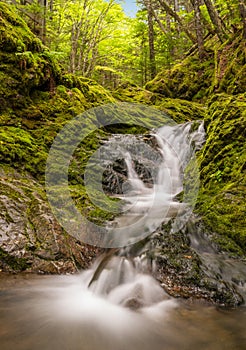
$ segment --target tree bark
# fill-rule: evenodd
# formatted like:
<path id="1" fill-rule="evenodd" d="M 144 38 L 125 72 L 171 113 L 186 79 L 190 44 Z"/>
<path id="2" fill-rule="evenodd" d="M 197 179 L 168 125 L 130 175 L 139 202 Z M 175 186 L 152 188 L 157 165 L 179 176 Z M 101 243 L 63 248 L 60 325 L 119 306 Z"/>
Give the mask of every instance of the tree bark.
<path id="1" fill-rule="evenodd" d="M 201 2 L 200 0 L 191 0 L 191 2 L 194 8 L 195 20 L 195 25 L 197 41 L 198 51 L 199 57 L 202 61 L 205 56 L 205 52 L 203 36 L 204 30 L 203 30 L 201 14 L 200 8 Z"/>
<path id="2" fill-rule="evenodd" d="M 164 26 L 160 19 L 156 13 L 155 10 L 152 5 L 151 1 L 150 0 L 149 5 L 150 9 L 153 16 L 162 32 L 166 35 L 167 33 L 167 31 Z"/>
<path id="3" fill-rule="evenodd" d="M 225 37 L 225 34 L 222 28 L 222 23 L 220 18 L 211 0 L 204 0 L 204 2 L 207 8 L 211 21 L 212 22 L 216 33 L 221 42 L 223 42 Z"/>
<path id="4" fill-rule="evenodd" d="M 148 29 L 149 47 L 149 51 L 150 69 L 150 76 L 153 80 L 156 75 L 156 66 L 155 55 L 154 36 L 154 30 L 152 13 L 151 9 L 150 0 L 149 0 L 144 1 L 144 2 L 146 6 L 148 15 Z"/>

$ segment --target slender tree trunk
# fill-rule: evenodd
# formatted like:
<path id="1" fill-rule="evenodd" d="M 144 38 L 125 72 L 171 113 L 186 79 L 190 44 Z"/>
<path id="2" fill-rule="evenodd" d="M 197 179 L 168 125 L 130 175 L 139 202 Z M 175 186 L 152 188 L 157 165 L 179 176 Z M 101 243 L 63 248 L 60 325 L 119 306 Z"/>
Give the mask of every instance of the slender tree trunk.
<path id="1" fill-rule="evenodd" d="M 44 44 L 46 43 L 46 35 L 47 33 L 46 22 L 47 8 L 48 2 L 47 0 L 43 0 L 42 2 L 43 10 L 42 22 L 41 31 L 41 39 Z"/>
<path id="2" fill-rule="evenodd" d="M 70 72 L 73 73 L 75 72 L 75 68 L 76 62 L 75 64 L 76 54 L 76 44 L 75 39 L 76 35 L 75 30 L 75 24 L 73 24 L 72 28 L 71 39 L 71 43 L 70 60 Z"/>
<path id="3" fill-rule="evenodd" d="M 212 22 L 216 33 L 221 42 L 223 42 L 225 37 L 225 34 L 222 27 L 222 23 L 220 18 L 211 0 L 204 0 L 204 2 L 207 8 L 211 21 Z"/>
<path id="4" fill-rule="evenodd" d="M 245 4 L 243 0 L 239 0 L 239 10 L 242 21 L 243 27 L 243 38 L 246 39 L 246 8 Z"/>
<path id="5" fill-rule="evenodd" d="M 150 76 L 153 80 L 156 75 L 156 68 L 155 53 L 154 38 L 154 34 L 153 17 L 150 2 L 150 0 L 146 0 L 145 2 L 144 0 L 147 9 L 148 17 L 148 28 L 149 46 L 149 51 L 150 69 Z"/>
<path id="6" fill-rule="evenodd" d="M 194 8 L 195 18 L 195 25 L 197 41 L 198 51 L 200 60 L 204 60 L 203 59 L 205 55 L 205 50 L 204 45 L 203 34 L 204 30 L 203 30 L 201 14 L 200 8 L 201 2 L 200 0 L 191 0 L 191 2 Z"/>
<path id="7" fill-rule="evenodd" d="M 167 31 L 164 26 L 160 19 L 156 13 L 156 12 L 152 5 L 151 1 L 150 0 L 149 5 L 151 12 L 157 23 L 162 32 L 166 35 L 167 33 Z M 170 16 L 169 19 L 170 21 Z M 170 26 L 170 23 L 169 24 Z"/>

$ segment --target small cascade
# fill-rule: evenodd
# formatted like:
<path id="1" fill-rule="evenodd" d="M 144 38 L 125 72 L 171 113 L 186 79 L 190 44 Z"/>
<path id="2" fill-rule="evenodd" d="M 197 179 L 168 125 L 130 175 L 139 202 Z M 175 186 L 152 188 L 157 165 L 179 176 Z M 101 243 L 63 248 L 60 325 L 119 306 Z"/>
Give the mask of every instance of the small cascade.
<path id="1" fill-rule="evenodd" d="M 163 223 L 167 223 L 171 219 L 190 212 L 189 203 L 182 202 L 176 198 L 183 190 L 184 170 L 194 154 L 194 148 L 200 148 L 204 139 L 204 132 L 202 123 L 198 124 L 196 129 L 192 130 L 192 122 L 184 125 L 172 126 L 166 125 L 151 135 L 155 142 L 158 154 L 156 158 L 156 169 L 148 168 L 147 172 L 152 174 L 152 183 L 145 183 L 141 177 L 141 173 L 137 168 L 135 160 L 134 148 L 135 136 L 130 141 L 129 136 L 122 135 L 122 141 L 117 134 L 117 146 L 120 140 L 121 146 L 119 156 L 124 157 L 127 174 L 127 179 L 122 187 L 123 193 L 117 197 L 124 201 L 123 214 L 109 224 L 108 230 L 112 240 L 117 243 L 118 247 L 124 245 L 128 246 L 147 237 Z M 153 305 L 169 298 L 155 280 L 149 274 L 151 267 L 139 258 L 128 258 L 124 255 L 131 250 L 123 249 L 111 249 L 97 260 L 87 275 L 88 281 L 86 282 L 90 290 L 96 295 L 102 296 L 107 300 L 117 304 L 135 309 Z M 145 168 L 149 166 L 149 151 L 153 151 L 152 147 L 148 152 L 142 152 L 141 159 L 146 157 Z M 106 146 L 117 152 L 117 148 L 113 137 Z"/>
<path id="2" fill-rule="evenodd" d="M 197 190 L 192 194 L 192 198 L 182 201 L 177 199 L 178 195 L 186 191 L 183 185 L 185 177 L 185 171 L 189 163 L 194 157 L 195 150 L 200 148 L 204 140 L 204 134 L 203 123 L 196 122 L 196 129 L 192 123 L 172 126 L 167 125 L 157 130 L 152 136 L 157 146 L 157 151 L 150 147 L 145 150 L 145 146 L 139 158 L 135 151 L 137 142 L 135 136 L 129 136 L 122 135 L 122 139 L 117 135 L 117 144 L 120 143 L 122 147 L 118 156 L 124 158 L 127 171 L 127 181 L 122 185 L 123 193 L 117 197 L 124 201 L 123 214 L 117 217 L 114 221 L 109 223 L 108 228 L 108 240 L 105 241 L 105 246 L 124 246 L 135 243 L 151 234 L 163 223 L 169 222 L 171 218 L 178 217 L 173 225 L 173 229 L 177 226 L 177 222 L 183 217 L 185 222 L 192 211 L 192 202 L 197 194 Z M 143 166 L 152 176 L 152 183 L 146 184 L 141 177 L 141 172 L 137 171 L 136 159 L 142 159 Z M 106 146 L 110 149 L 117 150 L 114 139 L 111 139 Z M 198 184 L 193 183 L 192 186 L 198 189 L 199 177 L 197 173 L 193 180 Z M 153 153 L 154 163 L 150 163 L 151 155 L 151 151 Z"/>

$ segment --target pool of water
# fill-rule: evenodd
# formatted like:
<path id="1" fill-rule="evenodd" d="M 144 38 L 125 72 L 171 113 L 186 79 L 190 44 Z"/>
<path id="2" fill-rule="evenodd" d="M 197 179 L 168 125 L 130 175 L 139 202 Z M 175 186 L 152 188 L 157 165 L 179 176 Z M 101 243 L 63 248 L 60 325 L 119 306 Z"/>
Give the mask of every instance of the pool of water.
<path id="1" fill-rule="evenodd" d="M 139 308 L 135 311 L 119 305 L 102 297 L 94 295 L 83 287 L 80 275 L 66 276 L 0 275 L 0 350 L 126 350 L 184 350 L 188 349 L 225 350 L 241 350 L 246 349 L 246 308 L 242 307 L 232 310 L 221 309 L 198 302 L 190 302 L 165 298 L 152 305 Z"/>

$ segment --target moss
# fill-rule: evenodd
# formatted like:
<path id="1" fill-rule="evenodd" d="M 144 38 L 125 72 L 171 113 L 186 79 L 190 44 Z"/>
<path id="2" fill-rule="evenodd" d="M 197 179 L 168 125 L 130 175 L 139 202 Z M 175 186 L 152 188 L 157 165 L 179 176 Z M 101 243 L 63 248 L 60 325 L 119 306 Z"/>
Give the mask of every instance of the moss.
<path id="1" fill-rule="evenodd" d="M 214 54 L 214 62 L 215 66 L 214 73 L 214 79 L 209 90 L 210 93 L 217 92 L 225 92 L 228 94 L 236 94 L 245 92 L 246 82 L 245 73 L 246 53 L 246 49 L 244 43 L 239 36 L 233 39 L 231 38 L 228 40 L 220 47 L 215 49 Z"/>
<path id="2" fill-rule="evenodd" d="M 125 84 L 118 88 L 113 94 L 115 98 L 120 101 L 127 102 L 133 102 L 142 103 L 153 106 L 153 105 L 160 110 L 168 114 L 175 122 L 180 123 L 197 119 L 203 119 L 205 114 L 205 108 L 201 104 L 176 98 L 163 98 L 162 94 L 152 92 L 145 89 L 140 88 L 135 85 L 127 85 Z"/>
<path id="3" fill-rule="evenodd" d="M 2 127 L 0 134 L 0 157 L 1 163 L 10 164 L 15 164 L 16 168 L 29 171 L 33 174 L 37 174 L 44 171 L 45 163 L 47 154 L 44 148 L 36 142 L 28 132 L 22 129 L 14 127 Z"/>
<path id="4" fill-rule="evenodd" d="M 0 41 L 1 45 L 0 54 L 1 61 L 0 66 L 0 112 L 10 108 L 16 113 L 23 107 L 27 107 L 30 103 L 30 95 L 35 88 L 44 91 L 51 91 L 61 72 L 60 68 L 55 59 L 51 57 L 46 47 L 42 45 L 41 41 L 35 37 L 26 24 L 14 11 L 14 7 L 1 3 L 0 4 Z"/>
<path id="5" fill-rule="evenodd" d="M 177 99 L 162 99 L 161 103 L 157 106 L 157 108 L 167 113 L 175 122 L 180 123 L 197 119 L 203 119 L 205 115 L 206 108 L 199 104 L 194 102 Z"/>
<path id="6" fill-rule="evenodd" d="M 245 224 L 246 208 L 245 201 L 246 179 L 245 169 L 246 159 L 245 135 L 246 125 L 246 103 L 245 94 L 241 94 L 233 96 L 221 94 L 212 97 L 208 104 L 208 113 L 205 119 L 205 124 L 207 135 L 206 143 L 199 156 L 200 167 L 201 187 L 197 209 L 203 216 L 205 222 L 211 231 L 219 233 L 223 239 L 217 237 L 216 242 L 222 242 L 224 249 L 226 246 L 225 241 L 228 236 L 235 243 L 233 247 L 229 239 L 227 249 L 229 251 L 243 250 L 246 253 L 246 235 Z"/>
<path id="7" fill-rule="evenodd" d="M 1 131 L 1 148 L 0 155 L 2 162 L 23 170 L 27 170 L 39 178 L 43 178 L 48 150 L 57 134 L 67 121 L 95 105 L 114 101 L 110 93 L 91 80 L 70 74 L 62 74 L 61 69 L 54 56 L 32 33 L 24 21 L 14 12 L 14 7 L 0 3 L 0 37 L 1 41 L 0 56 L 1 60 L 0 67 L 0 122 L 3 127 Z"/>
<path id="8" fill-rule="evenodd" d="M 139 87 L 134 84 L 124 84 L 120 86 L 113 92 L 113 96 L 118 100 L 124 102 L 132 102 L 143 103 L 148 105 L 152 105 L 161 100 L 161 96 L 145 89 Z"/>
<path id="9" fill-rule="evenodd" d="M 199 58 L 196 55 L 185 58 L 182 63 L 176 64 L 172 69 L 163 71 L 157 75 L 154 79 L 146 84 L 145 88 L 151 91 L 162 95 L 169 98 L 175 98 L 187 100 L 198 100 L 203 98 L 208 95 L 208 91 L 207 91 L 210 86 L 213 73 L 214 65 L 212 57 L 212 53 L 208 53 L 206 61 L 200 62 Z"/>

